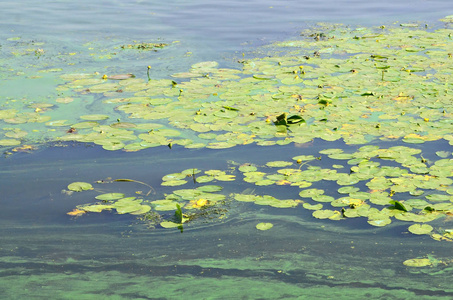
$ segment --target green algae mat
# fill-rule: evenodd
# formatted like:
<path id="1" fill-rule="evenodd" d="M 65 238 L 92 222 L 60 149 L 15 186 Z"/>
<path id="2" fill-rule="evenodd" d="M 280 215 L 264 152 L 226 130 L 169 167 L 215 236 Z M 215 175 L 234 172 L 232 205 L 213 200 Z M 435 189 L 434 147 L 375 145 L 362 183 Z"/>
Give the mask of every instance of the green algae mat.
<path id="1" fill-rule="evenodd" d="M 94 42 L 76 46 L 74 52 L 55 50 L 44 42 L 24 41 L 18 36 L 3 41 L 0 70 L 4 88 L 0 110 L 0 146 L 7 156 L 20 152 L 32 152 L 43 145 L 94 144 L 107 151 L 121 151 L 126 156 L 160 147 L 168 151 L 221 151 L 249 147 L 250 154 L 227 160 L 221 169 L 199 164 L 164 174 L 157 185 L 138 177 L 105 178 L 93 181 L 81 177 L 64 183 L 62 197 L 68 201 L 76 195 L 84 199 L 65 212 L 65 217 L 75 223 L 109 214 L 113 218 L 132 217 L 138 220 L 133 226 L 153 233 L 162 244 L 166 237 L 175 244 L 193 244 L 185 235 L 195 239 L 193 232 L 230 225 L 228 220 L 244 220 L 240 230 L 242 239 L 248 231 L 272 244 L 274 235 L 295 238 L 291 228 L 312 226 L 306 238 L 315 239 L 319 229 L 329 227 L 331 236 L 318 239 L 307 254 L 291 248 L 291 259 L 272 247 L 260 257 L 230 257 L 226 261 L 197 258 L 192 252 L 171 260 L 160 250 L 157 264 L 136 266 L 126 259 L 124 265 L 109 261 L 92 269 L 87 261 L 70 258 L 56 262 L 44 262 L 41 267 L 52 274 L 52 265 L 81 268 L 91 279 L 100 276 L 89 292 L 72 287 L 73 294 L 60 293 L 60 297 L 93 297 L 123 280 L 124 285 L 176 285 L 185 290 L 197 284 L 198 276 L 205 276 L 207 289 L 201 289 L 197 295 L 207 295 L 216 285 L 237 287 L 239 283 L 257 298 L 269 296 L 266 290 L 251 287 L 267 285 L 269 289 L 282 291 L 276 297 L 295 298 L 303 292 L 306 298 L 322 295 L 339 298 L 353 291 L 360 297 L 388 297 L 389 290 L 394 299 L 416 297 L 450 297 L 452 292 L 442 280 L 451 272 L 452 258 L 435 255 L 423 247 L 453 242 L 453 161 L 452 157 L 453 133 L 452 75 L 453 69 L 453 16 L 446 16 L 442 29 L 414 23 L 372 28 L 350 28 L 339 25 L 322 25 L 302 32 L 298 40 L 277 42 L 228 61 L 196 61 L 186 70 L 164 76 L 154 71 L 153 64 L 144 64 L 140 71 L 124 68 L 124 61 L 152 56 L 156 61 L 161 54 L 181 51 L 179 41 L 119 43 L 106 48 Z M 370 270 L 348 265 L 348 260 L 354 260 L 354 246 L 346 243 L 341 247 L 341 267 L 320 270 L 314 253 L 339 234 L 353 233 L 358 230 L 385 232 L 423 240 L 424 246 L 409 244 L 418 251 L 383 253 L 389 264 L 375 271 L 376 278 L 395 277 L 393 282 L 381 285 L 364 275 Z M 396 269 L 416 276 L 436 278 L 440 288 L 399 280 Z M 167 276 L 151 278 L 142 282 L 119 271 L 126 266 L 135 274 L 143 267 Z M 161 293 L 125 288 L 123 297 L 172 298 L 171 292 Z M 255 148 L 269 148 L 269 157 L 258 162 L 253 156 Z M 211 247 L 223 247 L 222 238 L 231 242 L 235 239 L 225 232 Z M 357 283 L 344 272 L 346 268 L 356 275 L 362 272 L 365 280 Z M 37 293 L 37 286 L 44 285 L 40 274 L 29 274 L 37 284 L 29 288 Z M 375 252 L 369 259 L 369 267 L 379 265 L 383 258 Z M 9 270 L 11 282 L 16 282 L 24 270 Z M 17 257 L 9 256 L 1 264 L 19 264 Z M 76 68 L 77 61 L 90 60 L 89 68 Z M 45 280 L 63 283 L 63 279 L 53 274 Z M 376 243 L 369 240 L 363 250 L 372 250 Z M 306 284 L 294 284 L 292 277 L 303 278 Z M 322 143 L 323 149 L 310 150 L 315 143 Z M 287 284 L 284 292 L 273 285 Z M 275 264 L 280 259 L 285 259 L 287 266 Z M 385 236 L 386 243 L 391 244 L 392 236 Z M 300 260 L 306 269 L 301 275 Z M 293 147 L 291 153 L 279 150 Z M 74 284 L 84 279 L 72 278 Z"/>

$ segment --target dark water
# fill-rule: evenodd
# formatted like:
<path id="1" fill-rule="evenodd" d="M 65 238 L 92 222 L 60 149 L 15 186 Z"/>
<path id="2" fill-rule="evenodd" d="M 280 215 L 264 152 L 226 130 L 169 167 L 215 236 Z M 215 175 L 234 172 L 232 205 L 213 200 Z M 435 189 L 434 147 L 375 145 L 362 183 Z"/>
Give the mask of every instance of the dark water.
<path id="1" fill-rule="evenodd" d="M 71 218 L 65 214 L 76 206 L 94 200 L 83 193 L 68 195 L 61 192 L 70 183 L 76 181 L 92 182 L 107 178 L 129 178 L 145 182 L 156 188 L 155 200 L 171 190 L 159 186 L 163 175 L 189 168 L 226 170 L 229 166 L 228 161 L 262 163 L 270 160 L 289 159 L 295 155 L 316 153 L 327 145 L 317 142 L 306 148 L 246 146 L 227 150 L 189 150 L 176 147 L 171 150 L 165 147 L 132 153 L 106 151 L 91 145 L 66 144 L 62 147 L 44 145 L 32 153 L 20 153 L 0 158 L 0 299 L 174 299 L 184 297 L 188 299 L 361 299 L 451 299 L 453 295 L 449 278 L 453 272 L 449 264 L 450 244 L 435 242 L 430 237 L 409 235 L 401 222 L 382 228 L 371 228 L 363 219 L 340 222 L 316 220 L 304 209 L 282 209 L 246 204 L 230 204 L 225 218 L 187 225 L 183 233 L 173 229 L 151 228 L 134 217 L 106 212 Z M 45 41 L 62 48 L 74 47 L 88 41 L 133 40 L 181 40 L 186 46 L 185 51 L 194 53 L 194 60 L 222 60 L 225 56 L 271 42 L 297 36 L 300 31 L 319 22 L 329 22 L 368 26 L 411 21 L 433 22 L 453 12 L 451 1 L 243 1 L 101 1 L 14 1 L 0 3 L 1 39 L 17 36 Z M 407 268 L 402 263 L 405 259 L 431 255 L 447 262 L 431 268 Z M 128 183 L 105 187 L 105 191 L 120 191 L 131 195 L 143 187 Z M 225 184 L 224 194 L 242 191 L 248 184 Z M 268 231 L 257 231 L 254 226 L 260 222 L 273 222 L 274 228 Z M 297 188 L 280 195 L 278 189 L 265 191 L 286 198 L 297 197 Z M 448 150 L 448 145 L 430 145 L 423 149 Z M 82 62 L 76 68 L 93 67 L 93 62 Z M 166 68 L 162 66 L 158 69 L 171 74 L 177 67 Z M 19 95 L 25 91 L 19 86 L 10 92 Z M 0 103 L 7 101 L 8 92 L 2 91 Z M 449 227 L 448 219 L 442 226 Z M 135 62 L 122 62 L 123 66 Z"/>
<path id="2" fill-rule="evenodd" d="M 68 195 L 60 193 L 68 183 L 80 180 L 90 182 L 106 178 L 129 178 L 145 182 L 153 186 L 157 193 L 144 198 L 154 200 L 171 191 L 172 187 L 160 187 L 161 177 L 166 174 L 194 167 L 201 169 L 227 169 L 229 160 L 260 164 L 268 161 L 270 153 L 278 153 L 281 159 L 295 155 L 315 153 L 329 143 L 317 141 L 306 148 L 245 146 L 219 151 L 158 148 L 134 153 L 110 152 L 91 146 L 70 144 L 66 147 L 52 147 L 29 154 L 19 153 L 2 159 L 1 181 L 2 205 L 0 216 L 2 243 L 0 249 L 1 281 L 10 287 L 2 290 L 2 299 L 19 299 L 30 295 L 60 299 L 107 297 L 150 299 L 173 299 L 179 297 L 217 299 L 280 299 L 324 297 L 366 297 L 392 299 L 428 298 L 432 296 L 450 298 L 452 294 L 449 283 L 450 268 L 448 264 L 420 270 L 408 268 L 401 264 L 406 259 L 429 255 L 448 261 L 450 254 L 449 243 L 432 244 L 433 240 L 427 236 L 420 237 L 408 234 L 404 223 L 398 222 L 383 228 L 372 228 L 361 218 L 339 223 L 313 219 L 310 211 L 300 208 L 282 209 L 231 202 L 224 217 L 190 223 L 185 226 L 183 233 L 176 229 L 149 228 L 146 223 L 131 216 L 106 212 L 98 214 L 92 213 L 74 219 L 64 214 L 78 205 L 93 201 L 92 195 L 85 192 Z M 121 192 L 131 196 L 142 186 L 131 183 L 119 183 L 115 185 L 97 185 L 98 192 Z M 281 198 L 297 197 L 298 188 L 280 190 L 273 188 L 260 191 Z M 240 182 L 226 185 L 223 193 L 237 192 L 249 186 Z M 256 223 L 273 222 L 275 228 L 262 232 L 255 229 Z M 449 146 L 436 144 L 436 150 Z"/>

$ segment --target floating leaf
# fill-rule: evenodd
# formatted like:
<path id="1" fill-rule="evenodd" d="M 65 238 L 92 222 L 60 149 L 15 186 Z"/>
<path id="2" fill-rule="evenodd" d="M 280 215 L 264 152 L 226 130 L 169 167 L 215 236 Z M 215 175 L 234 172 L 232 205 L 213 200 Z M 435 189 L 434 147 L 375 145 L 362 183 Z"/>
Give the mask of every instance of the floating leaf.
<path id="1" fill-rule="evenodd" d="M 168 174 L 162 177 L 163 182 L 164 181 L 168 181 L 179 180 L 186 178 L 186 174 L 183 174 L 182 172 L 180 173 L 174 173 Z"/>
<path id="2" fill-rule="evenodd" d="M 258 230 L 262 230 L 262 231 L 271 229 L 273 226 L 273 224 L 271 223 L 258 223 L 256 226 L 256 227 Z"/>
<path id="3" fill-rule="evenodd" d="M 74 216 L 79 216 L 84 214 L 88 211 L 77 209 L 75 209 L 67 213 L 67 215 Z"/>
<path id="4" fill-rule="evenodd" d="M 86 190 L 92 190 L 93 188 L 91 184 L 90 183 L 82 182 L 73 182 L 67 186 L 68 190 L 74 191 L 76 192 L 80 192 Z"/>
<path id="5" fill-rule="evenodd" d="M 240 170 L 238 171 L 245 172 L 253 172 L 257 170 L 257 167 L 256 167 L 252 165 L 241 165 L 238 169 Z"/>
<path id="6" fill-rule="evenodd" d="M 436 155 L 442 158 L 446 158 L 451 155 L 451 152 L 447 151 L 436 151 Z"/>
<path id="7" fill-rule="evenodd" d="M 346 187 L 342 187 L 338 189 L 338 193 L 343 194 L 347 194 L 359 191 L 360 189 L 356 187 L 350 186 L 344 186 Z"/>
<path id="8" fill-rule="evenodd" d="M 317 210 L 312 213 L 313 217 L 320 219 L 329 219 L 335 216 L 338 212 L 330 210 Z"/>
<path id="9" fill-rule="evenodd" d="M 12 146 L 19 145 L 21 142 L 19 140 L 13 139 L 0 139 L 0 146 Z"/>
<path id="10" fill-rule="evenodd" d="M 104 193 L 106 194 L 102 194 L 95 197 L 96 199 L 106 201 L 116 200 L 119 199 L 124 198 L 125 195 L 121 193 Z"/>
<path id="11" fill-rule="evenodd" d="M 105 210 L 110 210 L 114 207 L 110 205 L 103 205 L 97 204 L 95 205 L 89 205 L 81 206 L 81 207 L 84 211 L 91 212 L 101 212 Z"/>
<path id="12" fill-rule="evenodd" d="M 178 228 L 182 225 L 180 224 L 169 221 L 164 221 L 160 223 L 160 226 L 164 228 Z"/>
<path id="13" fill-rule="evenodd" d="M 255 185 L 261 186 L 265 186 L 274 184 L 275 182 L 274 180 L 266 179 L 261 179 L 263 180 L 259 180 L 255 182 Z"/>
<path id="14" fill-rule="evenodd" d="M 323 206 L 321 203 L 313 205 L 312 205 L 308 203 L 304 203 L 303 206 L 305 209 L 312 210 L 320 210 L 324 207 Z"/>
<path id="15" fill-rule="evenodd" d="M 207 192 L 217 192 L 222 190 L 223 188 L 223 187 L 216 185 L 204 185 L 206 186 L 201 186 L 197 188 L 198 191 Z"/>
<path id="16" fill-rule="evenodd" d="M 433 229 L 433 227 L 427 224 L 412 224 L 408 229 L 411 233 L 419 235 L 425 234 L 429 234 Z"/>
<path id="17" fill-rule="evenodd" d="M 453 198 L 450 195 L 438 194 L 431 194 L 424 197 L 431 201 L 451 201 L 449 200 Z"/>
<path id="18" fill-rule="evenodd" d="M 378 227 L 382 227 L 387 225 L 391 223 L 391 219 L 389 218 L 383 218 L 381 219 L 372 219 L 368 220 L 368 223 L 371 225 Z"/>
<path id="19" fill-rule="evenodd" d="M 172 200 L 157 200 L 151 202 L 152 207 L 157 211 L 172 211 L 175 209 L 177 202 L 176 202 Z"/>
<path id="20" fill-rule="evenodd" d="M 141 205 L 139 209 L 135 211 L 131 212 L 130 213 L 130 214 L 135 215 L 140 215 L 148 213 L 151 209 L 152 208 L 148 205 Z"/>
<path id="21" fill-rule="evenodd" d="M 431 266 L 432 264 L 431 260 L 426 258 L 423 258 L 419 259 L 409 259 L 404 261 L 403 264 L 410 267 L 420 267 Z"/>
<path id="22" fill-rule="evenodd" d="M 91 114 L 93 115 L 84 115 L 80 116 L 81 119 L 86 120 L 92 121 L 105 120 L 109 118 L 109 116 L 107 115 L 95 114 Z"/>
<path id="23" fill-rule="evenodd" d="M 314 201 L 321 202 L 333 202 L 331 201 L 336 200 L 332 197 L 327 195 L 316 195 L 312 196 L 312 198 Z"/>
<path id="24" fill-rule="evenodd" d="M 300 156 L 296 156 L 292 158 L 293 160 L 300 161 L 309 161 L 317 159 L 314 157 L 316 156 L 310 155 L 298 155 Z"/>
<path id="25" fill-rule="evenodd" d="M 169 180 L 162 182 L 161 185 L 164 186 L 178 186 L 186 184 L 189 181 L 183 180 Z"/>
<path id="26" fill-rule="evenodd" d="M 308 197 L 310 198 L 314 196 L 324 194 L 324 190 L 318 189 L 305 189 L 307 190 L 302 190 L 299 194 L 302 198 L 306 198 Z"/>
<path id="27" fill-rule="evenodd" d="M 241 202 L 252 202 L 256 201 L 257 197 L 258 196 L 253 195 L 243 194 L 234 194 L 234 199 Z"/>
<path id="28" fill-rule="evenodd" d="M 197 176 L 195 180 L 196 180 L 197 183 L 206 183 L 214 180 L 215 178 L 211 176 L 207 176 L 206 175 L 202 176 Z"/>
<path id="29" fill-rule="evenodd" d="M 271 167 L 284 167 L 289 166 L 293 164 L 292 162 L 280 161 L 274 161 L 266 163 L 266 166 Z"/>
<path id="30" fill-rule="evenodd" d="M 214 177 L 216 178 L 214 179 L 221 181 L 234 181 L 235 179 L 235 175 L 219 175 Z"/>

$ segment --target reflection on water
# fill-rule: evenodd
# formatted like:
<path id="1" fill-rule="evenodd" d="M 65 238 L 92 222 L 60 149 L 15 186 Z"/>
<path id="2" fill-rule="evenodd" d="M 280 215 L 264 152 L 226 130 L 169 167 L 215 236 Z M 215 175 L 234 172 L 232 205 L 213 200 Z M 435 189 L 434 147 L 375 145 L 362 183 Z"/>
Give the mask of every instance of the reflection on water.
<path id="1" fill-rule="evenodd" d="M 20 298 L 31 293 L 37 297 L 77 298 L 104 297 L 114 294 L 125 298 L 172 299 L 182 295 L 191 298 L 263 298 L 330 297 L 336 294 L 341 298 L 352 295 L 375 297 L 400 298 L 453 296 L 449 281 L 450 243 L 437 242 L 428 237 L 408 234 L 404 222 L 395 221 L 391 226 L 380 228 L 370 226 L 364 221 L 353 219 L 340 222 L 314 219 L 304 208 L 279 209 L 265 206 L 231 203 L 226 218 L 187 224 L 183 233 L 176 229 L 149 228 L 142 222 L 130 216 L 106 212 L 100 214 L 92 213 L 73 219 L 65 214 L 76 205 L 93 201 L 82 192 L 68 196 L 61 193 L 68 183 L 75 181 L 91 182 L 108 177 L 119 178 L 130 178 L 148 183 L 156 189 L 156 198 L 172 189 L 159 186 L 163 175 L 194 167 L 201 169 L 226 169 L 228 160 L 263 164 L 277 154 L 282 160 L 295 155 L 316 153 L 330 143 L 317 141 L 305 148 L 286 146 L 275 148 L 250 146 L 221 150 L 194 150 L 160 148 L 131 153 L 105 151 L 97 147 L 75 146 L 49 148 L 30 154 L 20 153 L 2 159 L 1 181 L 2 205 L 0 216 L 2 243 L 0 250 L 1 281 L 12 288 L 0 293 L 3 299 Z M 435 265 L 422 268 L 408 268 L 401 263 L 410 258 L 428 256 L 439 262 Z M 259 231 L 254 226 L 261 222 L 271 222 L 275 225 L 271 230 Z M 133 194 L 138 186 L 125 183 L 119 189 L 126 194 Z M 239 183 L 225 188 L 226 194 L 248 186 Z M 449 146 L 436 143 L 436 150 Z M 294 194 L 284 196 L 297 197 L 297 187 Z M 433 146 L 420 146 L 424 151 Z"/>

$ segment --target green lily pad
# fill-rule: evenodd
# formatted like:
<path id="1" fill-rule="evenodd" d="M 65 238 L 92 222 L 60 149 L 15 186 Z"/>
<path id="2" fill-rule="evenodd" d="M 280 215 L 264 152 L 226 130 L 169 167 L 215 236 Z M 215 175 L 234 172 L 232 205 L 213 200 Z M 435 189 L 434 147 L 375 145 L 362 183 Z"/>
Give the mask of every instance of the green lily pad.
<path id="1" fill-rule="evenodd" d="M 268 205 L 272 206 L 270 207 L 283 208 L 290 208 L 294 207 L 298 205 L 298 203 L 297 201 L 288 199 L 289 200 L 279 200 L 275 201 Z"/>
<path id="2" fill-rule="evenodd" d="M 324 190 L 312 188 L 313 189 L 307 189 L 303 190 L 299 193 L 300 197 L 305 198 L 311 198 L 311 197 L 319 195 L 324 194 Z"/>
<path id="3" fill-rule="evenodd" d="M 263 179 L 261 180 L 257 180 L 255 183 L 255 185 L 261 186 L 265 186 L 274 184 L 276 182 L 273 180 L 267 179 Z"/>
<path id="4" fill-rule="evenodd" d="M 148 213 L 151 209 L 152 208 L 148 205 L 141 205 L 139 209 L 135 211 L 131 212 L 130 213 L 130 214 L 135 215 L 140 215 Z"/>
<path id="5" fill-rule="evenodd" d="M 436 155 L 442 158 L 446 158 L 451 155 L 451 152 L 447 151 L 436 151 Z"/>
<path id="6" fill-rule="evenodd" d="M 248 172 L 255 172 L 257 169 L 258 168 L 252 165 L 242 165 L 237 169 L 240 171 L 245 173 Z"/>
<path id="7" fill-rule="evenodd" d="M 408 228 L 409 232 L 419 235 L 432 233 L 431 232 L 433 231 L 433 227 L 431 225 L 425 224 L 413 224 Z"/>
<path id="8" fill-rule="evenodd" d="M 430 201 L 450 201 L 451 198 L 452 200 L 452 196 L 448 195 L 440 194 L 431 194 L 424 197 Z"/>
<path id="9" fill-rule="evenodd" d="M 93 114 L 91 115 L 84 115 L 80 116 L 81 119 L 90 121 L 94 121 L 105 120 L 109 118 L 109 116 L 107 115 L 97 114 Z"/>
<path id="10" fill-rule="evenodd" d="M 359 191 L 360 189 L 356 187 L 350 186 L 344 186 L 346 187 L 342 187 L 338 189 L 338 193 L 343 194 L 347 194 Z"/>
<path id="11" fill-rule="evenodd" d="M 166 180 L 168 181 L 164 181 L 160 184 L 163 186 L 178 186 L 186 184 L 189 181 L 185 180 Z"/>
<path id="12" fill-rule="evenodd" d="M 181 180 L 187 177 L 186 176 L 186 175 L 182 173 L 172 173 L 164 176 L 162 178 L 163 181 L 168 181 Z"/>
<path id="13" fill-rule="evenodd" d="M 314 201 L 321 202 L 331 202 L 335 200 L 336 199 L 332 197 L 327 195 L 316 195 L 312 196 L 312 198 Z"/>
<path id="14" fill-rule="evenodd" d="M 235 175 L 228 175 L 224 174 L 226 175 L 221 175 L 215 176 L 215 179 L 219 181 L 234 181 L 235 179 Z"/>
<path id="15" fill-rule="evenodd" d="M 432 264 L 431 260 L 426 258 L 422 258 L 418 259 L 409 259 L 404 261 L 403 264 L 410 267 L 422 267 L 431 266 Z"/>
<path id="16" fill-rule="evenodd" d="M 0 139 L 0 146 L 13 146 L 21 144 L 22 143 L 18 140 L 14 139 Z"/>
<path id="17" fill-rule="evenodd" d="M 53 120 L 55 121 L 50 121 L 45 123 L 46 126 L 52 126 L 57 127 L 68 126 L 68 120 Z"/>
<path id="18" fill-rule="evenodd" d="M 99 123 L 94 121 L 85 121 L 87 122 L 82 122 L 74 124 L 70 127 L 77 129 L 92 128 L 99 125 Z"/>
<path id="19" fill-rule="evenodd" d="M 262 230 L 262 231 L 271 229 L 273 226 L 273 224 L 271 223 L 258 223 L 256 226 L 256 227 L 258 230 Z"/>
<path id="20" fill-rule="evenodd" d="M 196 180 L 197 183 L 205 183 L 213 181 L 215 178 L 212 176 L 202 175 L 204 176 L 197 176 L 195 180 Z"/>
<path id="21" fill-rule="evenodd" d="M 179 223 L 175 223 L 170 221 L 164 221 L 160 223 L 160 226 L 164 228 L 177 228 L 183 225 Z"/>
<path id="22" fill-rule="evenodd" d="M 150 203 L 154 210 L 159 211 L 174 211 L 176 206 L 177 202 L 174 201 L 169 199 L 164 199 L 166 200 L 159 200 L 153 201 Z"/>
<path id="23" fill-rule="evenodd" d="M 241 202 L 253 202 L 257 200 L 257 196 L 253 195 L 245 194 L 234 194 L 234 199 Z"/>
<path id="24" fill-rule="evenodd" d="M 337 213 L 336 211 L 328 210 L 315 210 L 312 215 L 316 218 L 319 219 L 330 219 L 334 217 Z"/>
<path id="25" fill-rule="evenodd" d="M 324 206 L 320 203 L 313 205 L 308 203 L 304 203 L 303 206 L 305 209 L 312 210 L 321 210 L 323 207 Z"/>
<path id="26" fill-rule="evenodd" d="M 28 135 L 28 132 L 18 129 L 14 129 L 16 130 L 10 131 L 5 133 L 5 136 L 8 137 L 16 139 L 26 137 L 24 136 Z"/>
<path id="27" fill-rule="evenodd" d="M 204 185 L 206 186 L 201 186 L 196 189 L 199 191 L 212 193 L 210 192 L 217 192 L 222 190 L 223 188 L 223 187 L 216 185 Z"/>
<path id="28" fill-rule="evenodd" d="M 271 162 L 266 163 L 266 166 L 271 167 L 286 167 L 294 164 L 292 162 L 280 161 L 273 161 Z"/>
<path id="29" fill-rule="evenodd" d="M 124 198 L 125 195 L 121 193 L 104 193 L 106 194 L 102 194 L 95 197 L 95 199 L 99 200 L 108 201 L 115 200 L 119 199 Z"/>
<path id="30" fill-rule="evenodd" d="M 82 182 L 73 182 L 67 186 L 68 190 L 74 191 L 76 192 L 80 192 L 86 190 L 92 190 L 93 188 L 91 184 L 90 183 Z"/>
<path id="31" fill-rule="evenodd" d="M 378 227 L 382 227 L 387 225 L 391 223 L 391 219 L 389 218 L 383 218 L 381 219 L 372 219 L 368 220 L 368 223 L 371 225 Z"/>
<path id="32" fill-rule="evenodd" d="M 179 190 L 172 191 L 174 192 L 172 193 L 178 196 L 179 196 L 185 200 L 193 200 L 200 196 L 203 192 L 195 189 L 181 189 Z"/>
<path id="33" fill-rule="evenodd" d="M 123 214 L 130 213 L 138 211 L 142 209 L 142 205 L 141 204 L 142 200 L 138 199 L 135 199 L 135 197 L 130 197 L 128 198 L 124 198 L 117 201 L 113 204 L 112 205 L 116 210 L 118 214 Z"/>
<path id="34" fill-rule="evenodd" d="M 291 159 L 298 161 L 300 160 L 301 161 L 309 161 L 317 159 L 312 155 L 298 155 L 300 156 L 296 156 Z"/>
<path id="35" fill-rule="evenodd" d="M 88 212 L 101 212 L 105 210 L 110 210 L 114 207 L 111 205 L 103 205 L 97 204 L 95 205 L 89 205 L 81 206 L 80 208 Z"/>

